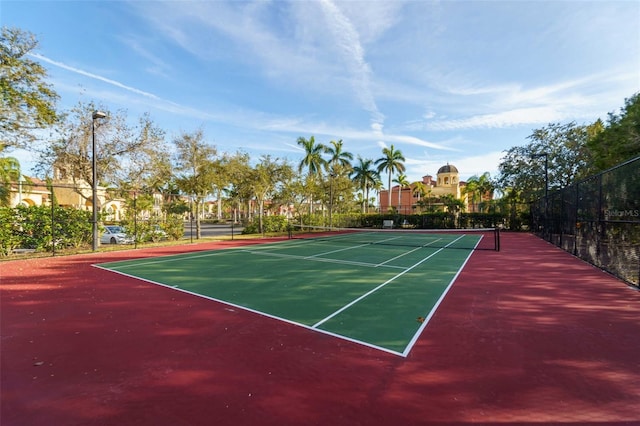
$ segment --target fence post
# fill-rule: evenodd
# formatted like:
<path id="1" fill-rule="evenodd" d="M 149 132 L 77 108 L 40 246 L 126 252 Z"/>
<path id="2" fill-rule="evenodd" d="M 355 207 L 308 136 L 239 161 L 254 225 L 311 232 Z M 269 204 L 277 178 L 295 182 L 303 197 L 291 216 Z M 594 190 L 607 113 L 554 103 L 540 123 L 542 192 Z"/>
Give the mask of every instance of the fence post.
<path id="1" fill-rule="evenodd" d="M 51 227 L 52 249 L 52 256 L 55 256 L 55 249 L 56 245 L 55 236 L 55 207 L 54 188 L 52 182 L 50 186 L 51 196 L 51 201 L 50 199 L 51 207 Z"/>
<path id="2" fill-rule="evenodd" d="M 581 227 L 578 222 L 579 217 L 578 216 L 580 195 L 580 183 L 576 183 L 576 188 L 575 206 L 574 210 L 575 210 L 573 225 L 574 229 L 574 242 L 573 253 L 576 257 L 578 253 L 578 242 L 577 244 L 578 239 L 578 235 Z"/>

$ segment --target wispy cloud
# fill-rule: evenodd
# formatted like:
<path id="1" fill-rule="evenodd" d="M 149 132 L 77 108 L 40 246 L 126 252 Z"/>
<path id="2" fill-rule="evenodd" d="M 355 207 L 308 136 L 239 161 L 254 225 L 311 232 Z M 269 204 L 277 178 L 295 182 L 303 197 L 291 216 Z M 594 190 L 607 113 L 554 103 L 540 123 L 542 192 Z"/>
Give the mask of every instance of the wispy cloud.
<path id="1" fill-rule="evenodd" d="M 106 84 L 123 90 L 127 93 L 143 97 L 130 96 L 111 90 L 92 89 L 92 94 L 100 99 L 109 99 L 118 104 L 127 105 L 133 104 L 142 105 L 151 110 L 159 110 L 183 116 L 204 120 L 222 121 L 232 123 L 236 122 L 241 123 L 240 119 L 233 119 L 231 114 L 206 111 L 201 108 L 186 106 L 180 104 L 160 97 L 152 93 L 127 85 L 115 80 L 68 65 L 39 54 L 30 54 L 35 58 L 41 61 L 65 70 Z M 67 87 L 68 91 L 71 89 L 62 83 L 57 87 Z M 255 113 L 253 118 L 259 117 L 261 114 Z"/>
<path id="2" fill-rule="evenodd" d="M 446 120 L 438 120 L 426 123 L 426 127 L 430 130 L 461 130 L 483 128 L 503 128 L 517 126 L 527 124 L 541 124 L 561 120 L 566 118 L 565 114 L 551 107 L 534 107 L 530 108 L 522 108 L 490 114 L 483 114 L 465 118 Z"/>
<path id="3" fill-rule="evenodd" d="M 405 135 L 386 135 L 384 139 L 390 142 L 396 142 L 430 148 L 438 150 L 451 151 L 460 151 L 459 149 L 448 146 L 441 144 L 436 143 L 423 140 L 417 137 Z"/>
<path id="4" fill-rule="evenodd" d="M 167 78 L 167 70 L 172 67 L 165 61 L 145 47 L 144 39 L 140 40 L 140 37 L 132 36 L 127 37 L 123 35 L 118 37 L 126 48 L 130 49 L 135 52 L 139 56 L 144 59 L 152 65 L 145 68 L 149 73 Z"/>
<path id="5" fill-rule="evenodd" d="M 98 80 L 142 96 L 152 99 L 159 100 L 160 98 L 153 94 L 124 84 L 117 81 L 82 70 L 51 59 L 39 54 L 34 53 L 30 53 L 31 56 L 39 60 L 74 73 Z"/>
<path id="6" fill-rule="evenodd" d="M 370 79 L 371 73 L 371 69 L 365 58 L 365 53 L 360 41 L 359 36 L 355 28 L 349 20 L 331 0 L 324 0 L 320 3 L 327 17 L 326 21 L 330 31 L 341 53 L 345 64 L 351 75 L 352 86 L 365 110 L 371 114 L 371 120 L 372 124 L 376 130 L 381 130 L 384 120 L 384 116 L 379 110 L 372 91 Z"/>
<path id="7" fill-rule="evenodd" d="M 329 0 L 317 2 L 282 2 L 275 4 L 267 2 L 196 3 L 185 9 L 178 3 L 170 2 L 164 3 L 159 7 L 147 8 L 143 3 L 140 15 L 154 24 L 160 33 L 205 62 L 224 54 L 212 47 L 223 43 L 234 46 L 233 54 L 236 61 L 253 64 L 255 70 L 282 88 L 326 94 L 330 93 L 343 98 L 343 102 L 353 102 L 369 113 L 371 128 L 382 129 L 384 122 L 384 116 L 376 102 L 372 85 L 372 72 L 358 29 L 348 14 L 342 12 L 341 5 Z M 393 24 L 394 11 L 399 7 L 376 7 L 368 12 L 380 24 L 375 30 L 368 31 L 366 37 L 370 40 L 374 39 Z"/>
<path id="8" fill-rule="evenodd" d="M 528 125 L 536 125 L 567 120 L 593 120 L 602 114 L 601 99 L 625 95 L 620 93 L 611 93 L 612 83 L 619 81 L 631 81 L 633 77 L 626 71 L 617 72 L 612 70 L 608 73 L 600 73 L 562 81 L 547 85 L 525 88 L 520 84 L 512 83 L 499 85 L 473 86 L 465 85 L 448 87 L 446 91 L 452 98 L 459 117 L 447 118 L 433 114 L 430 109 L 423 120 L 425 129 L 441 131 L 475 129 L 497 129 Z M 474 105 L 482 106 L 483 112 L 473 114 Z M 408 124 L 413 128 L 420 128 L 415 120 Z M 461 116 L 460 111 L 471 110 L 467 116 Z M 463 109 L 464 104 L 471 105 Z"/>
<path id="9" fill-rule="evenodd" d="M 134 95 L 129 97 L 122 92 L 96 89 L 91 91 L 101 99 L 110 99 L 115 103 L 127 105 L 142 105 L 147 109 L 164 111 L 173 114 L 208 121 L 220 122 L 226 124 L 251 128 L 255 130 L 297 134 L 314 135 L 318 137 L 343 138 L 355 142 L 367 142 L 372 143 L 376 141 L 414 145 L 425 147 L 437 150 L 454 150 L 448 146 L 427 141 L 413 136 L 394 134 L 383 134 L 381 123 L 373 123 L 370 129 L 356 129 L 317 122 L 302 117 L 273 115 L 264 112 L 241 109 L 234 110 L 233 114 L 208 111 L 198 108 L 181 105 L 153 94 L 122 83 L 63 63 L 40 55 L 33 55 L 39 60 L 76 74 L 84 76 L 107 84 Z"/>

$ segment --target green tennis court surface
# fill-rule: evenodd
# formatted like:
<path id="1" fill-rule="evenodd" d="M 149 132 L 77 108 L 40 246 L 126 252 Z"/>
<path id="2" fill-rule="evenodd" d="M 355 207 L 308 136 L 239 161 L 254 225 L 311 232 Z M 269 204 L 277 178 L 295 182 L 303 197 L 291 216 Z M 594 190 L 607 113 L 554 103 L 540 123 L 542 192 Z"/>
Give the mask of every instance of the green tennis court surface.
<path id="1" fill-rule="evenodd" d="M 439 234 L 375 233 L 363 240 L 364 235 L 338 234 L 315 239 L 292 239 L 281 242 L 202 252 L 101 264 L 95 266 L 207 298 L 402 356 L 406 356 L 471 254 L 482 238 L 482 233 Z"/>

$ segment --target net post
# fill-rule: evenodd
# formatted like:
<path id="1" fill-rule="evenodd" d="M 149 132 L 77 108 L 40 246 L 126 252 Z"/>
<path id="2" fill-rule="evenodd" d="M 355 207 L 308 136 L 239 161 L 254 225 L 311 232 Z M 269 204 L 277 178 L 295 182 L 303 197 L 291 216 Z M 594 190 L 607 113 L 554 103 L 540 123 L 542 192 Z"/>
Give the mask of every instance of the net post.
<path id="1" fill-rule="evenodd" d="M 500 251 L 500 228 L 498 225 L 494 230 L 494 247 L 495 251 Z"/>

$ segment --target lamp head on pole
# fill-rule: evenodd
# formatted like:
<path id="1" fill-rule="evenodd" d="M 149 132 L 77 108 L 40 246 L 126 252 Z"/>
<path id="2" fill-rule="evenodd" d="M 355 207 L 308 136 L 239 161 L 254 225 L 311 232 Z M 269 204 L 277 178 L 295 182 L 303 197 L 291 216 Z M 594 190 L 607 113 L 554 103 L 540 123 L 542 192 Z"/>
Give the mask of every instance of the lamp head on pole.
<path id="1" fill-rule="evenodd" d="M 105 118 L 107 117 L 106 113 L 105 113 L 101 111 L 94 111 L 92 117 L 94 120 L 100 118 Z"/>

